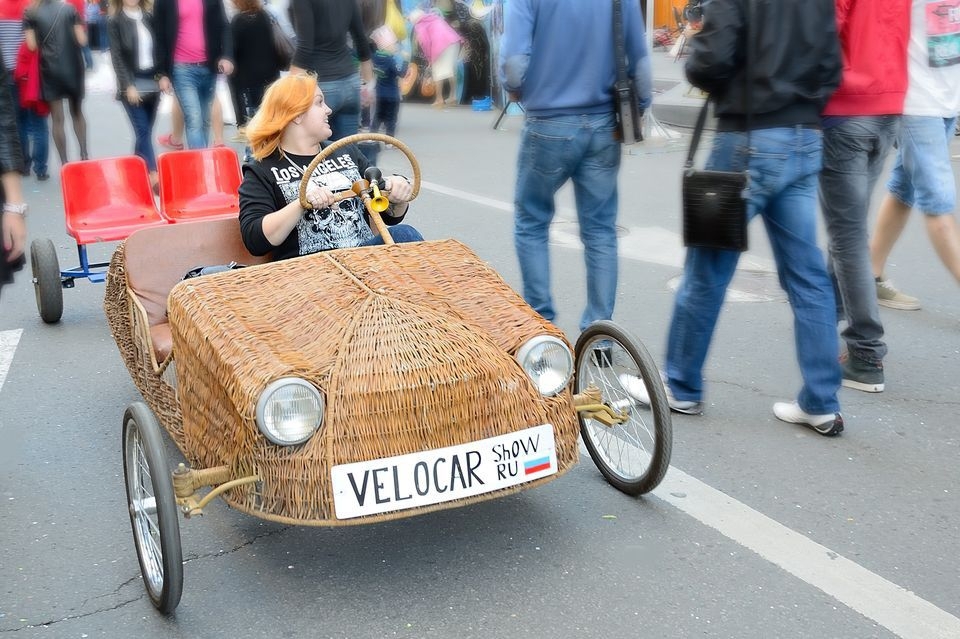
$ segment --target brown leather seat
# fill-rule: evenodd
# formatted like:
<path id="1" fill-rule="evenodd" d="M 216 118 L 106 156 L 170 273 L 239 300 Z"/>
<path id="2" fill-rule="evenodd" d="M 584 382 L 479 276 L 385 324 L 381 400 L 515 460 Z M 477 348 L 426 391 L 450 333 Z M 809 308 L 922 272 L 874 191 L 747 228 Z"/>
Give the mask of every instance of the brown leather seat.
<path id="1" fill-rule="evenodd" d="M 238 218 L 186 222 L 145 229 L 135 232 L 126 240 L 124 257 L 127 282 L 146 312 L 152 345 L 157 363 L 163 362 L 172 352 L 172 335 L 167 320 L 167 298 L 171 290 L 191 268 L 234 262 L 246 265 L 262 264 L 270 260 L 268 256 L 254 257 L 246 249 L 241 239 Z"/>

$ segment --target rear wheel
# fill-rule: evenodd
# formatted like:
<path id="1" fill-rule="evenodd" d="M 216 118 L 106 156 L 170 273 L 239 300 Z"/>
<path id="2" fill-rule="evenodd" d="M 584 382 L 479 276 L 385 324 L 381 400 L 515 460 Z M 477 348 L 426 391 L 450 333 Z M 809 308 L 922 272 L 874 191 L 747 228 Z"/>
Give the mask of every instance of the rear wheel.
<path id="1" fill-rule="evenodd" d="M 154 415 L 144 403 L 138 402 L 127 407 L 123 422 L 123 444 L 124 472 L 130 517 L 135 545 L 145 586 L 154 606 L 165 614 L 171 613 L 177 606 L 181 598 L 183 582 L 182 554 L 178 514 L 171 475 L 167 463 L 160 427 Z"/>
<path id="2" fill-rule="evenodd" d="M 63 295 L 58 258 L 53 242 L 48 239 L 36 239 L 31 243 L 30 254 L 33 280 L 38 311 L 42 320 L 46 323 L 56 323 L 61 319 L 63 308 Z"/>
<path id="3" fill-rule="evenodd" d="M 608 425 L 579 413 L 582 438 L 592 459 L 608 482 L 624 493 L 636 495 L 651 491 L 661 482 L 669 467 L 672 445 L 672 423 L 667 399 L 657 367 L 642 343 L 613 322 L 601 321 L 590 325 L 577 340 L 575 366 L 575 392 L 580 393 L 592 385 L 600 390 L 603 403 L 618 412 L 626 412 L 628 418 L 621 424 Z M 646 391 L 645 403 L 628 394 L 625 386 L 635 387 L 640 382 Z"/>

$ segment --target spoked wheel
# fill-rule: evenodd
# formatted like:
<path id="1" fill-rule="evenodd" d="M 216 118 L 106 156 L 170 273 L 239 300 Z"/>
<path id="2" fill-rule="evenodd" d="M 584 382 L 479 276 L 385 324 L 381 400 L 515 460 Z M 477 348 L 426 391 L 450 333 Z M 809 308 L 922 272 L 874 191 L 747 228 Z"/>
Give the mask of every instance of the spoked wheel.
<path id="1" fill-rule="evenodd" d="M 140 401 L 127 407 L 123 422 L 123 446 L 124 470 L 129 512 L 136 549 L 145 586 L 153 604 L 159 611 L 168 614 L 176 608 L 181 598 L 183 582 L 182 552 L 177 508 L 171 475 L 168 466 L 159 424 L 150 409 Z"/>
<path id="2" fill-rule="evenodd" d="M 647 350 L 640 342 L 613 322 L 601 321 L 590 325 L 577 340 L 575 366 L 575 393 L 584 393 L 591 385 L 600 390 L 603 403 L 617 412 L 625 412 L 628 418 L 621 424 L 607 425 L 580 412 L 581 435 L 591 457 L 608 482 L 624 493 L 636 495 L 651 491 L 661 482 L 669 467 L 672 445 L 672 424 L 668 403 L 658 370 Z M 627 386 L 636 394 L 639 382 L 647 392 L 642 402 L 626 391 Z"/>
<path id="3" fill-rule="evenodd" d="M 60 270 L 56 250 L 52 241 L 48 239 L 35 239 L 31 244 L 30 253 L 32 272 L 32 278 L 35 290 L 36 302 L 41 319 L 46 323 L 56 323 L 61 319 L 63 308 L 63 293 L 60 276 Z"/>

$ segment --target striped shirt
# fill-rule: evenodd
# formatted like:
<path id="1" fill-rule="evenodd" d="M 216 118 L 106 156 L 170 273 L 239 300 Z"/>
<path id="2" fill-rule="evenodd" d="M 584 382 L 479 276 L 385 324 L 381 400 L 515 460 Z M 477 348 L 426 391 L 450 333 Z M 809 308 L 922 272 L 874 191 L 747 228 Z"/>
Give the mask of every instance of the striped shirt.
<path id="1" fill-rule="evenodd" d="M 2 54 L 5 65 L 9 70 L 13 70 L 16 63 L 17 54 L 20 44 L 23 40 L 23 34 L 22 23 L 20 19 L 13 20 L 9 19 L 0 19 L 0 52 Z"/>

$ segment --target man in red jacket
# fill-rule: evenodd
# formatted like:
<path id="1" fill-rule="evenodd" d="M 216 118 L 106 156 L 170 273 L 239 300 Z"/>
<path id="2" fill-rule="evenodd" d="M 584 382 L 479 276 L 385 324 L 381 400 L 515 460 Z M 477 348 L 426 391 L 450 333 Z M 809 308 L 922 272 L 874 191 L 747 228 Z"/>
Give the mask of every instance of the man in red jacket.
<path id="1" fill-rule="evenodd" d="M 847 323 L 841 334 L 848 348 L 842 364 L 844 386 L 868 392 L 880 392 L 884 390 L 883 358 L 886 352 L 869 252 L 867 222 L 871 194 L 887 155 L 897 136 L 907 88 L 907 48 L 910 31 L 910 0 L 836 0 L 836 15 L 844 62 L 842 82 L 823 111 L 823 166 L 820 176 L 820 202 L 827 229 L 829 249 L 828 265 L 837 293 L 838 317 Z"/>
<path id="2" fill-rule="evenodd" d="M 23 175 L 29 175 L 32 167 L 39 181 L 48 179 L 49 132 L 47 118 L 49 111 L 44 104 L 35 108 L 25 107 L 14 74 L 18 59 L 18 52 L 24 39 L 22 26 L 25 8 L 30 4 L 30 0 L 0 0 L 0 49 L 8 72 L 8 87 L 11 93 L 15 108 L 21 148 L 24 159 Z M 37 78 L 37 96 L 39 100 L 39 78 Z"/>

